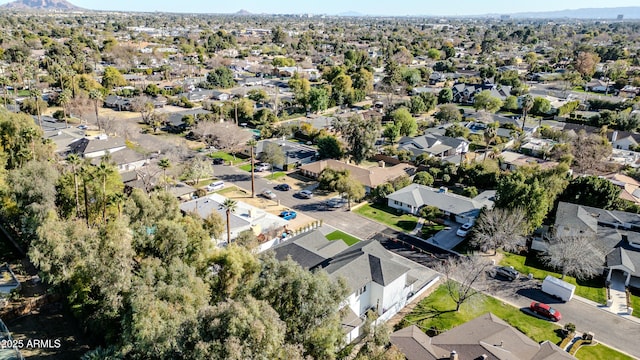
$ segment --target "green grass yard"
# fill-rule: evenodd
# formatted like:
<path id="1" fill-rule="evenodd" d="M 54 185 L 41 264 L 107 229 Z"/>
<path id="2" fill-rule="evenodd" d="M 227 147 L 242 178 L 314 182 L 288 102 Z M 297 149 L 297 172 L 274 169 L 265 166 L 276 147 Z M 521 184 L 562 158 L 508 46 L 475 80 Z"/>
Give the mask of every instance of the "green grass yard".
<path id="1" fill-rule="evenodd" d="M 399 324 L 401 328 L 414 324 L 420 327 L 423 331 L 438 332 L 443 332 L 462 324 L 490 311 L 505 321 L 537 342 L 548 340 L 557 345 L 561 340 L 559 333 L 560 327 L 554 323 L 533 316 L 523 312 L 518 308 L 508 305 L 497 299 L 484 295 L 479 295 L 461 306 L 460 311 L 455 312 L 455 304 L 448 295 L 444 286 L 441 286 L 428 297 L 422 300 Z"/>
<path id="2" fill-rule="evenodd" d="M 592 346 L 590 345 L 580 347 L 575 355 L 576 358 L 580 360 L 630 360 L 634 359 L 617 351 L 607 347 L 601 344 L 597 344 Z"/>
<path id="3" fill-rule="evenodd" d="M 239 169 L 249 172 L 251 172 L 251 164 L 244 164 L 240 166 L 238 166 Z"/>
<path id="4" fill-rule="evenodd" d="M 351 246 L 359 242 L 360 240 L 339 230 L 330 233 L 326 235 L 326 238 L 331 241 L 340 240 L 344 242 L 349 246 Z"/>
<path id="5" fill-rule="evenodd" d="M 408 232 L 413 230 L 417 223 L 417 217 L 413 215 L 404 213 L 400 214 L 396 210 L 384 205 L 374 204 L 366 204 L 353 211 L 361 215 L 400 231 Z"/>
<path id="6" fill-rule="evenodd" d="M 209 154 L 207 155 L 211 158 L 221 158 L 227 163 L 231 161 L 231 162 L 236 163 L 242 162 L 244 159 L 244 157 L 240 157 L 236 155 L 235 159 L 232 154 L 230 154 L 222 151 L 218 151 Z"/>
<path id="7" fill-rule="evenodd" d="M 265 176 L 265 179 L 270 180 L 277 180 L 286 176 L 286 173 L 284 172 L 276 172 L 272 174 L 270 174 L 267 176 Z"/>
<path id="8" fill-rule="evenodd" d="M 538 259 L 531 255 L 527 257 L 526 256 L 503 252 L 504 257 L 499 264 L 506 266 L 513 266 L 516 270 L 525 275 L 532 274 L 535 279 L 543 280 L 547 275 L 551 275 L 560 278 L 561 274 L 546 269 L 544 265 Z M 576 285 L 575 295 L 586 298 L 601 304 L 606 304 L 606 293 L 604 280 L 599 277 L 589 280 L 581 281 L 569 276 L 565 276 L 564 281 Z"/>

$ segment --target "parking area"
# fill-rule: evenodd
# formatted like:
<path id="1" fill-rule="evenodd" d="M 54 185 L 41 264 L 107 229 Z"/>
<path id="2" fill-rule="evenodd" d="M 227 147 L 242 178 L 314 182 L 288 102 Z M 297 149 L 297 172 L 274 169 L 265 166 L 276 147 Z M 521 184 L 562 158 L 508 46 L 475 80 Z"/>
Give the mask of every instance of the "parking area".
<path id="1" fill-rule="evenodd" d="M 466 239 L 460 236 L 456 235 L 457 230 L 459 229 L 462 224 L 457 223 L 449 221 L 445 221 L 446 228 L 437 233 L 429 239 L 425 240 L 426 242 L 440 247 L 448 250 L 452 249 Z"/>

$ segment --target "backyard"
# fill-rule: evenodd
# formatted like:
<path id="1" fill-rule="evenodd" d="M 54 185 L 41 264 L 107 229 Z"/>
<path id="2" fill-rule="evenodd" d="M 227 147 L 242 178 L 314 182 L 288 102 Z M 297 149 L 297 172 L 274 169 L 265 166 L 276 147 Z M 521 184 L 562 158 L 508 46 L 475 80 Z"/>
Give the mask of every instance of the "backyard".
<path id="1" fill-rule="evenodd" d="M 361 215 L 400 231 L 409 232 L 415 228 L 418 221 L 418 218 L 414 215 L 402 213 L 398 213 L 398 210 L 391 208 L 385 205 L 375 204 L 366 204 L 353 211 Z"/>
<path id="2" fill-rule="evenodd" d="M 359 242 L 360 240 L 339 230 L 336 230 L 326 235 L 326 238 L 331 241 L 340 240 L 344 242 L 349 246 L 351 246 Z"/>

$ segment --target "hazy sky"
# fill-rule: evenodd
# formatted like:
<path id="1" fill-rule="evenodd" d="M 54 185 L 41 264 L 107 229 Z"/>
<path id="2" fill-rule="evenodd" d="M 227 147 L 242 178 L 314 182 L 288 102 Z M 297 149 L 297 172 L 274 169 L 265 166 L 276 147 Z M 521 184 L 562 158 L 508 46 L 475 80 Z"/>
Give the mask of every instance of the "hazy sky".
<path id="1" fill-rule="evenodd" d="M 180 12 L 223 13 L 233 13 L 243 9 L 253 13 L 282 13 L 295 14 L 302 13 L 325 14 L 335 14 L 350 11 L 374 15 L 473 15 L 491 13 L 507 13 L 572 9 L 594 7 L 640 6 L 640 0 L 541 0 L 520 1 L 506 0 L 368 0 L 185 0 L 68 0 L 73 4 L 87 9 L 104 10 Z M 10 2 L 10 0 L 0 0 L 0 4 Z"/>

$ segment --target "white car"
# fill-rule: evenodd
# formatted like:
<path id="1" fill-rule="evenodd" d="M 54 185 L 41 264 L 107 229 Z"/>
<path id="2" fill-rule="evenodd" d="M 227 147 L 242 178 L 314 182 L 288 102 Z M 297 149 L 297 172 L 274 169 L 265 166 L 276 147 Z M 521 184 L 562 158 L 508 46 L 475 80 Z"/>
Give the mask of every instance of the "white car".
<path id="1" fill-rule="evenodd" d="M 457 230 L 456 235 L 463 237 L 466 237 L 468 234 L 473 225 L 473 223 L 465 223 Z"/>
<path id="2" fill-rule="evenodd" d="M 262 191 L 261 195 L 266 198 L 270 199 L 274 199 L 276 198 L 276 194 L 273 191 L 266 189 Z"/>
<path id="3" fill-rule="evenodd" d="M 259 172 L 266 171 L 270 170 L 271 166 L 270 164 L 266 163 L 260 163 L 256 165 L 255 166 L 255 171 Z"/>

